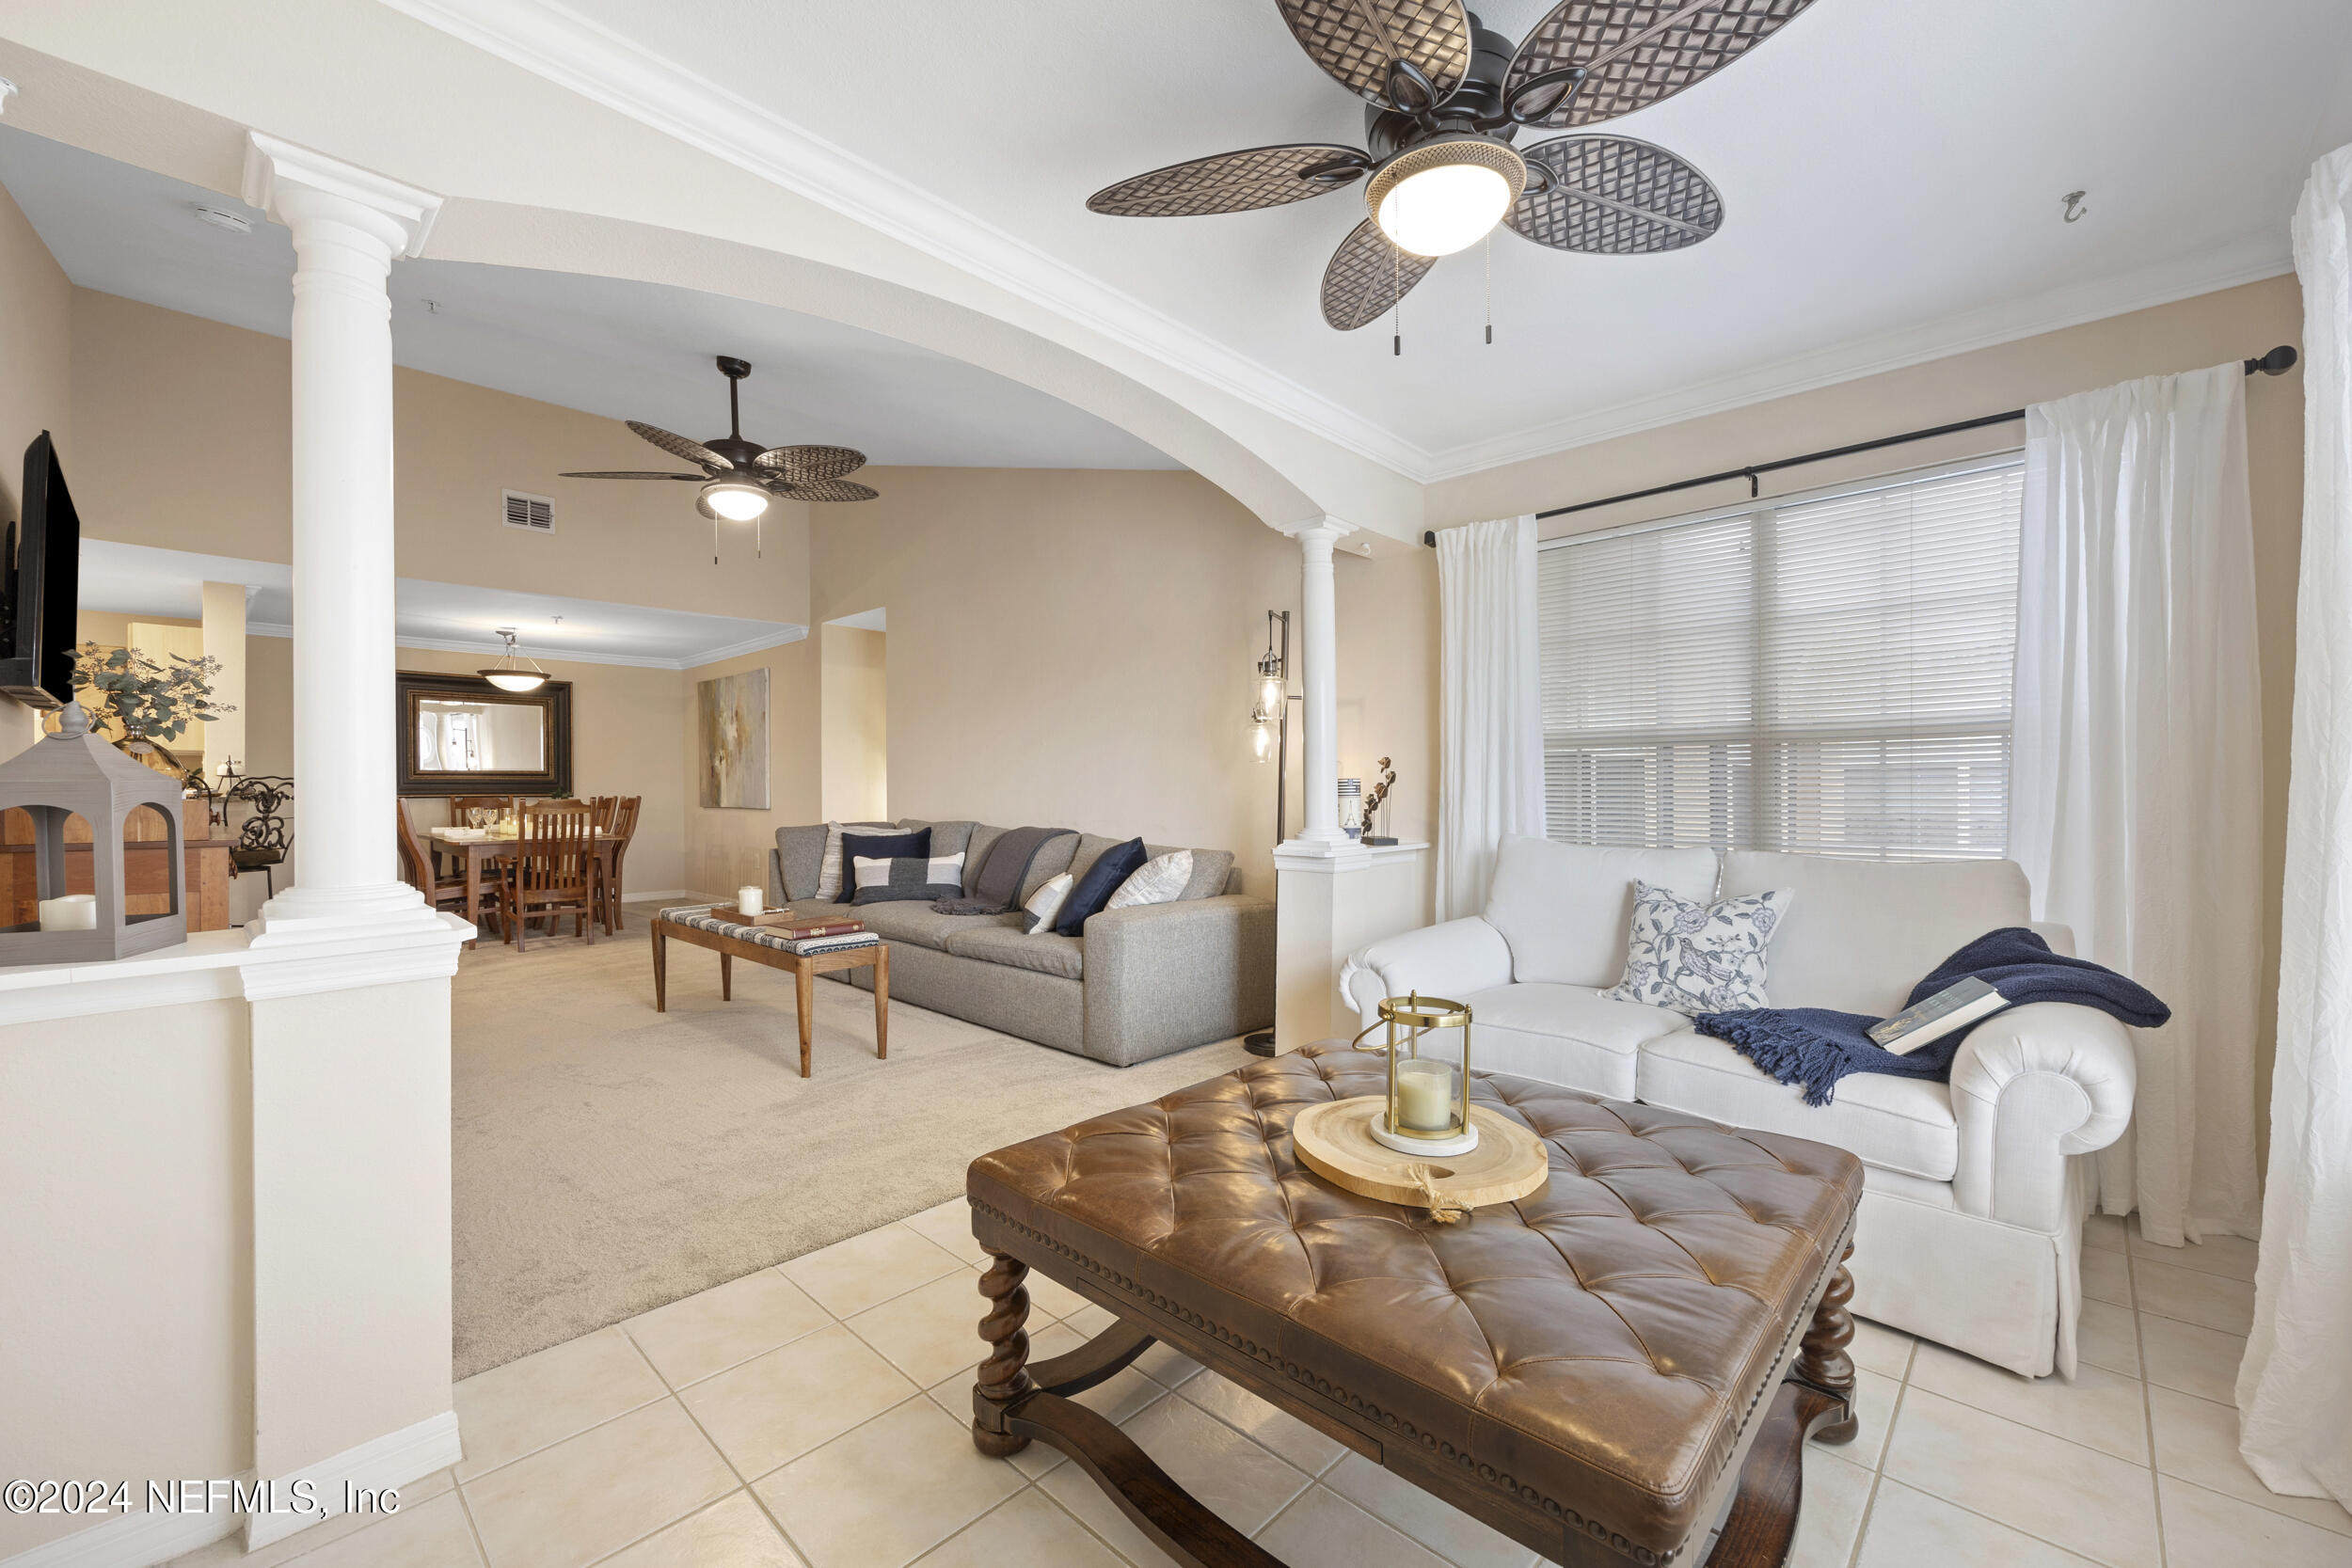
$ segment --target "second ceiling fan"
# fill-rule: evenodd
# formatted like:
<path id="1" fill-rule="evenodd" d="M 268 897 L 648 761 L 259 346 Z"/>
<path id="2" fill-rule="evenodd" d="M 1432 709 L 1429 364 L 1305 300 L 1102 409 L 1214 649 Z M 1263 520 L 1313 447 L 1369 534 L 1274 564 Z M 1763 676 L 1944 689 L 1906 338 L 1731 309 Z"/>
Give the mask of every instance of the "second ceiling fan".
<path id="1" fill-rule="evenodd" d="M 624 421 L 636 435 L 675 456 L 699 466 L 699 472 L 639 470 L 575 471 L 559 475 L 565 478 L 698 483 L 697 511 L 714 521 L 750 522 L 761 519 L 774 497 L 814 502 L 852 502 L 878 499 L 877 490 L 843 477 L 866 466 L 866 455 L 852 449 L 817 444 L 764 448 L 741 436 L 739 388 L 753 368 L 740 357 L 716 356 L 717 369 L 729 380 L 730 434 L 702 443 L 639 420 Z"/>
<path id="2" fill-rule="evenodd" d="M 1089 210 L 1112 215 L 1188 216 L 1246 211 L 1311 198 L 1366 178 L 1366 216 L 1340 244 L 1322 277 L 1321 310 L 1330 327 L 1351 331 L 1387 313 L 1441 258 L 1475 244 L 1501 224 L 1534 244 L 1576 253 L 1627 255 L 1677 250 L 1713 235 L 1724 218 L 1720 194 L 1695 167 L 1663 149 L 1622 135 L 1564 135 L 1519 149 L 1513 144 L 1520 129 L 1589 127 L 1677 94 L 1733 62 L 1806 8 L 1812 0 L 1563 0 L 1516 46 L 1453 0 L 1276 0 L 1295 38 L 1318 67 L 1365 101 L 1366 149 L 1331 143 L 1258 147 L 1170 165 L 1109 185 L 1088 199 Z"/>

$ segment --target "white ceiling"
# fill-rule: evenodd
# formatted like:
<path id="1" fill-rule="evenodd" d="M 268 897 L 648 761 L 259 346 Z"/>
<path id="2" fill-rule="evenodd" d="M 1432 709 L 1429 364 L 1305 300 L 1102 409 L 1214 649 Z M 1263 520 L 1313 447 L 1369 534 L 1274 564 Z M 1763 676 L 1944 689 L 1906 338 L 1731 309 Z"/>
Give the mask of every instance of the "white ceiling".
<path id="1" fill-rule="evenodd" d="M 682 670 L 802 639 L 808 633 L 803 626 L 402 578 L 395 584 L 395 632 L 401 647 L 496 655 L 504 652 L 497 628 L 516 627 L 522 653 L 543 659 Z M 201 617 L 201 584 L 207 581 L 246 584 L 248 631 L 262 635 L 290 635 L 293 618 L 290 566 L 86 538 L 80 559 L 79 608 L 188 621 Z"/>
<path id="2" fill-rule="evenodd" d="M 1045 0 L 972 7 L 920 0 L 387 0 L 397 8 L 561 78 L 611 43 L 698 77 L 712 103 L 746 101 L 958 209 L 977 252 L 989 226 L 1200 334 L 1387 434 L 1391 462 L 1426 479 L 2286 271 L 2286 221 L 2310 159 L 2352 135 L 2352 7 L 2340 0 L 1821 0 L 1759 50 L 1698 87 L 1610 126 L 1686 155 L 1724 192 L 1728 221 L 1712 241 L 1672 256 L 1627 259 L 1565 256 L 1500 234 L 1492 250 L 1495 345 L 1484 346 L 1479 252 L 1446 261 L 1406 302 L 1401 359 L 1382 325 L 1342 336 L 1323 325 L 1314 302 L 1325 258 L 1362 214 L 1356 190 L 1270 211 L 1180 221 L 1101 218 L 1081 205 L 1094 188 L 1149 166 L 1232 148 L 1294 140 L 1360 141 L 1361 106 L 1300 53 L 1270 0 L 1192 0 L 1171 7 Z M 1487 0 L 1485 21 L 1516 39 L 1544 12 L 1546 0 Z M 2080 187 L 2090 215 L 2065 225 L 2059 198 Z"/>
<path id="3" fill-rule="evenodd" d="M 745 435 L 767 444 L 819 443 L 853 446 L 879 465 L 1005 467 L 1169 468 L 1181 466 L 1117 427 L 1037 389 L 889 337 L 780 309 L 663 285 L 429 260 L 401 262 L 392 273 L 395 357 L 401 365 L 599 415 L 644 420 L 699 438 L 726 433 L 725 383 L 711 363 L 722 352 L 751 360 L 755 369 L 742 390 Z M 74 284 L 281 337 L 289 333 L 291 235 L 231 198 L 0 125 L 0 179 Z M 236 234 L 196 219 L 198 203 L 253 218 L 251 232 Z M 648 467 L 671 466 L 648 447 Z"/>

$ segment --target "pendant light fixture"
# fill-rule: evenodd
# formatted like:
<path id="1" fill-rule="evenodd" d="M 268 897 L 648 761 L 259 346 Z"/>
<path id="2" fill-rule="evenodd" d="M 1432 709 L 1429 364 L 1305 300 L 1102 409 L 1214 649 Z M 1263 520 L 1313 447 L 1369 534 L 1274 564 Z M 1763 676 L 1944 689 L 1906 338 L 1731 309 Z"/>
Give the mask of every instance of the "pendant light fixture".
<path id="1" fill-rule="evenodd" d="M 516 692 L 532 691 L 543 685 L 548 677 L 535 661 L 518 654 L 516 647 L 516 631 L 513 628 L 498 628 L 498 633 L 504 641 L 506 652 L 496 666 L 479 671 L 480 675 L 501 689 Z M 521 668 L 517 659 L 532 666 L 528 670 Z"/>

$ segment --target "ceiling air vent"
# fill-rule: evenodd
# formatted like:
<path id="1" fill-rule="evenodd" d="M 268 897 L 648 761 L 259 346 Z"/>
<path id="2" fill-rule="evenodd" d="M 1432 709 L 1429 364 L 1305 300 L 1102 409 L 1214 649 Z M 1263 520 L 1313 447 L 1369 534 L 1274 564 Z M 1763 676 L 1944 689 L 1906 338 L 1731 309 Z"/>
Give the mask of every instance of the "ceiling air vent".
<path id="1" fill-rule="evenodd" d="M 504 526 L 543 534 L 550 534 L 554 531 L 553 504 L 550 498 L 506 490 L 502 492 Z"/>

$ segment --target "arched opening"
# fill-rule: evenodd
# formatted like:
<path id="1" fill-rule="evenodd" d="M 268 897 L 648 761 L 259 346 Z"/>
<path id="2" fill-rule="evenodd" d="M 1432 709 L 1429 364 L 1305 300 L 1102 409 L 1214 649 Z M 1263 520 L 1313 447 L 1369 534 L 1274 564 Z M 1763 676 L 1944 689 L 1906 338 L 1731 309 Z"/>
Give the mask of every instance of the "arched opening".
<path id="1" fill-rule="evenodd" d="M 177 874 L 182 836 L 170 815 L 152 803 L 140 803 L 125 814 L 122 827 L 121 848 L 125 898 L 124 924 L 136 925 L 180 913 L 183 878 Z"/>

